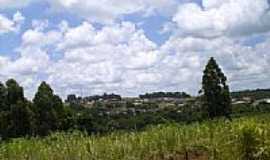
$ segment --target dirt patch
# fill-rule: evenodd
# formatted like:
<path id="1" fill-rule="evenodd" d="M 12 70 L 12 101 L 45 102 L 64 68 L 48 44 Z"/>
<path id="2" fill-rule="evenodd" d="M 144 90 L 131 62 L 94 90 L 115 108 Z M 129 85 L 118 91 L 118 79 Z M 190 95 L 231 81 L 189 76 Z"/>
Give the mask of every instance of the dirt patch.
<path id="1" fill-rule="evenodd" d="M 182 152 L 168 153 L 164 154 L 164 153 L 155 154 L 145 159 L 148 160 L 208 160 L 209 158 L 208 153 L 206 151 L 194 150 L 192 151 Z"/>

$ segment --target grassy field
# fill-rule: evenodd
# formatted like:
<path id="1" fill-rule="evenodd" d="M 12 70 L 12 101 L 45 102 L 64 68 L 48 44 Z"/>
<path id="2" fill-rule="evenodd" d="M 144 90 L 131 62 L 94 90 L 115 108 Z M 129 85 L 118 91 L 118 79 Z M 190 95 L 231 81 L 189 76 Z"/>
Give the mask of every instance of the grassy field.
<path id="1" fill-rule="evenodd" d="M 3 160 L 183 160 L 205 160 L 209 159 L 216 160 L 266 160 L 270 159 L 270 115 L 265 114 L 263 115 L 251 116 L 235 119 L 231 122 L 223 120 L 218 120 L 210 122 L 196 123 L 190 125 L 172 124 L 150 127 L 143 132 L 135 133 L 137 132 L 123 133 L 118 132 L 105 136 L 87 136 L 81 133 L 77 132 L 70 134 L 60 133 L 54 134 L 45 138 L 17 139 L 0 144 L 0 159 Z"/>

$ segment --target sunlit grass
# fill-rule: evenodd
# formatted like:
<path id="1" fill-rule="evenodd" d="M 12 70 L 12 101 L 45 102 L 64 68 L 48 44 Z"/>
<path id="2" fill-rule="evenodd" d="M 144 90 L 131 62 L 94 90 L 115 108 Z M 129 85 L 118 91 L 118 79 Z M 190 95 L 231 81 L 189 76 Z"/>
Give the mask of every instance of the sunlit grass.
<path id="1" fill-rule="evenodd" d="M 116 132 L 106 136 L 88 136 L 79 132 L 67 133 L 57 133 L 45 138 L 17 139 L 0 144 L 0 159 L 6 160 L 133 160 L 156 159 L 166 159 L 166 155 L 183 155 L 197 151 L 203 152 L 210 159 L 232 160 L 245 159 L 267 159 L 270 151 L 270 115 L 259 115 L 236 119 L 231 122 L 223 120 L 209 121 L 201 123 L 194 123 L 189 125 L 179 124 L 170 124 L 151 127 L 142 132 Z"/>

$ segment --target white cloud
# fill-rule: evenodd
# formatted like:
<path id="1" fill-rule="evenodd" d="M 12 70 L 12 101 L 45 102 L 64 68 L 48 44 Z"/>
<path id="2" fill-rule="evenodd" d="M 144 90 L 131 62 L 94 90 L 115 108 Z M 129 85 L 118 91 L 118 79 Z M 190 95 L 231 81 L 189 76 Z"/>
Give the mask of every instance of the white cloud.
<path id="1" fill-rule="evenodd" d="M 136 0 L 137 1 L 129 0 L 103 0 L 99 1 L 91 0 L 83 1 L 85 0 L 47 0 L 43 1 L 37 0 L 0 0 L 0 9 L 23 8 L 35 3 L 45 2 L 48 3 L 50 9 L 57 12 L 69 12 L 79 16 L 87 20 L 92 22 L 109 23 L 113 23 L 117 19 L 121 18 L 123 16 L 128 14 L 139 13 L 144 16 L 150 16 L 155 14 L 160 13 L 164 15 L 171 15 L 175 12 L 177 4 L 185 0 Z"/>
<path id="2" fill-rule="evenodd" d="M 51 27 L 48 20 L 33 20 L 31 27 L 22 34 L 22 42 L 18 50 L 20 58 L 14 59 L 0 56 L 0 79 L 15 78 L 25 87 L 28 96 L 32 96 L 41 80 L 47 80 L 57 92 L 63 96 L 70 93 L 74 93 L 86 95 L 107 92 L 116 92 L 125 95 L 137 95 L 138 93 L 163 90 L 172 91 L 188 91 L 195 94 L 199 90 L 203 67 L 210 56 L 215 57 L 228 77 L 231 85 L 235 89 L 263 87 L 267 87 L 266 82 L 270 80 L 270 57 L 268 53 L 270 45 L 270 38 L 266 33 L 269 29 L 268 2 L 263 0 L 252 1 L 248 0 L 203 0 L 203 8 L 194 3 L 187 3 L 180 5 L 179 10 L 165 28 L 164 33 L 174 29 L 169 39 L 163 44 L 159 46 L 148 38 L 142 29 L 131 22 L 114 22 L 123 15 L 138 12 L 145 14 L 154 14 L 160 10 L 167 9 L 166 0 L 128 1 L 102 1 L 98 3 L 93 1 L 87 1 L 85 5 L 81 5 L 82 1 L 78 0 L 59 1 L 50 2 L 59 9 L 65 9 L 81 15 L 90 21 L 111 22 L 98 28 L 87 20 L 76 26 L 71 26 L 65 21 L 61 22 L 57 28 Z M 1 29 L 6 31 L 2 33 L 17 31 L 17 24 L 25 19 L 19 13 L 14 15 L 13 21 L 5 17 L 3 21 L 7 21 Z M 266 39 L 249 46 L 242 42 L 255 38 L 251 34 L 262 33 Z M 59 59 L 53 58 L 57 54 Z"/>
<path id="3" fill-rule="evenodd" d="M 264 32 L 269 31 L 270 27 L 270 19 L 269 4 L 267 0 L 224 0 L 203 0 L 203 8 L 195 3 L 190 3 L 184 4 L 179 6 L 178 11 L 175 15 L 173 19 L 177 24 L 182 33 L 186 34 L 190 34 L 194 36 L 209 37 L 214 37 L 226 35 L 228 36 L 251 35 L 249 34 Z"/>
<path id="4" fill-rule="evenodd" d="M 1 15 L 0 16 L 0 34 L 6 33 L 11 31 L 15 29 L 12 27 L 14 26 L 14 22 L 5 17 Z"/>
<path id="5" fill-rule="evenodd" d="M 49 57 L 47 53 L 39 48 L 28 46 L 26 47 L 21 49 L 20 52 L 20 56 L 17 60 L 12 60 L 6 57 L 1 57 L 0 55 L 0 79 L 1 81 L 5 81 L 10 78 L 14 78 L 25 88 L 26 94 L 30 99 L 33 96 L 36 91 L 38 85 L 42 79 L 41 78 L 42 75 L 46 74 L 46 70 L 50 63 Z"/>
<path id="6" fill-rule="evenodd" d="M 270 79 L 270 75 L 268 71 L 270 68 L 270 64 L 269 60 L 270 56 L 268 52 L 270 44 L 269 40 L 258 44 L 253 47 L 244 45 L 237 40 L 224 37 L 213 39 L 189 37 L 184 38 L 182 37 L 173 37 L 162 46 L 161 51 L 166 55 L 161 64 L 159 64 L 165 68 L 159 68 L 159 73 L 167 73 L 166 78 L 164 84 L 175 83 L 182 89 L 186 88 L 194 93 L 198 91 L 203 69 L 210 56 L 215 57 L 222 68 L 228 77 L 232 88 L 234 89 L 260 88 L 265 87 L 270 87 L 267 83 Z"/>
<path id="7" fill-rule="evenodd" d="M 105 0 L 99 1 L 67 0 L 49 0 L 50 3 L 54 10 L 62 11 L 64 10 L 69 12 L 74 13 L 92 22 L 111 23 L 116 19 L 120 18 L 124 15 L 141 12 L 145 15 L 151 15 L 159 12 L 165 14 L 172 14 L 175 9 L 175 7 L 178 2 L 175 0 L 135 0 L 137 1 L 131 0 Z"/>
<path id="8" fill-rule="evenodd" d="M 118 90 L 125 91 L 125 86 L 122 86 L 126 80 L 131 79 L 130 74 L 131 72 L 135 72 L 139 74 L 144 74 L 144 71 L 154 66 L 158 60 L 158 56 L 156 52 L 157 45 L 147 39 L 142 30 L 138 30 L 135 25 L 129 22 L 123 22 L 120 24 L 116 24 L 103 27 L 101 30 L 96 30 L 89 22 L 83 22 L 80 26 L 66 29 L 63 33 L 63 40 L 59 43 L 57 45 L 60 50 L 64 52 L 64 57 L 59 61 L 50 67 L 48 81 L 52 83 L 56 88 L 62 92 L 67 93 L 66 89 L 70 88 L 79 93 L 81 88 L 87 93 L 91 93 Z M 138 83 L 141 79 L 136 76 L 133 83 Z"/>
<path id="9" fill-rule="evenodd" d="M 13 19 L 10 19 L 6 17 L 5 16 L 0 14 L 0 35 L 5 33 L 12 32 L 16 32 L 20 30 L 20 27 L 24 20 L 25 19 L 20 12 L 16 12 L 13 17 Z"/>
<path id="10" fill-rule="evenodd" d="M 28 94 L 33 93 L 27 96 L 32 96 L 35 91 L 36 87 L 41 80 L 47 80 L 61 95 L 65 95 L 71 90 L 76 93 L 80 93 L 80 89 L 84 88 L 85 92 L 90 93 L 118 90 L 124 92 L 126 88 L 123 84 L 128 80 L 135 78 L 132 82 L 137 86 L 143 84 L 142 80 L 150 81 L 155 80 L 149 76 L 153 73 L 146 75 L 144 71 L 153 67 L 159 59 L 156 51 L 157 47 L 155 43 L 146 38 L 143 31 L 137 28 L 133 23 L 127 22 L 123 22 L 119 24 L 114 24 L 106 26 L 99 30 L 95 28 L 89 22 L 85 22 L 76 27 L 68 27 L 68 24 L 60 25 L 60 29 L 45 31 L 40 29 L 40 25 L 33 25 L 33 29 L 26 30 L 22 36 L 22 44 L 17 50 L 20 54 L 19 58 L 15 60 L 11 60 L 3 57 L 0 58 L 0 64 L 4 68 L 0 68 L 2 77 L 6 78 L 11 77 L 18 79 L 20 83 L 24 84 Z M 64 57 L 57 61 L 49 57 L 55 52 L 62 52 Z M 136 77 L 130 77 L 130 74 L 136 72 Z"/>
<path id="11" fill-rule="evenodd" d="M 44 32 L 40 31 L 39 33 L 38 28 L 30 29 L 24 32 L 22 36 L 22 42 L 20 47 L 15 50 L 19 53 L 19 58 L 13 60 L 7 57 L 0 56 L 0 79 L 3 81 L 9 78 L 14 78 L 20 82 L 25 88 L 27 96 L 32 97 L 35 92 L 37 87 L 41 80 L 40 78 L 43 76 L 46 76 L 46 72 L 48 67 L 52 63 L 49 56 L 48 51 L 46 47 L 56 42 L 56 37 L 57 32 L 55 31 Z"/>
<path id="12" fill-rule="evenodd" d="M 107 92 L 116 92 L 125 95 L 137 95 L 138 93 L 165 90 L 170 91 L 183 90 L 196 94 L 200 87 L 200 83 L 203 69 L 209 57 L 212 56 L 216 58 L 229 78 L 231 86 L 235 89 L 240 89 L 247 86 L 258 87 L 265 81 L 270 79 L 270 75 L 267 71 L 270 67 L 270 55 L 267 54 L 270 44 L 270 40 L 259 43 L 253 47 L 243 45 L 243 41 L 241 41 L 224 36 L 219 38 L 211 39 L 200 37 L 182 37 L 178 35 L 172 35 L 168 41 L 159 47 L 145 36 L 144 32 L 136 27 L 133 23 L 127 22 L 116 24 L 107 25 L 100 29 L 96 29 L 91 23 L 85 22 L 75 27 L 71 27 L 64 21 L 58 29 L 46 31 L 40 28 L 40 25 L 33 25 L 33 28 L 26 31 L 22 36 L 22 42 L 21 46 L 18 50 L 20 57 L 14 60 L 4 57 L 0 57 L 0 75 L 1 79 L 11 77 L 18 79 L 20 83 L 24 85 L 28 97 L 32 96 L 41 80 L 45 80 L 51 84 L 58 94 L 64 96 L 70 93 L 82 94 L 86 95 Z M 57 61 L 49 57 L 58 52 L 63 54 L 61 58 Z M 259 60 L 258 57 L 264 57 Z M 263 81 L 259 83 L 256 81 Z"/>
<path id="13" fill-rule="evenodd" d="M 83 1 L 85 0 L 47 0 L 43 1 L 37 0 L 25 0 L 21 1 L 15 0 L 0 0 L 0 9 L 23 8 L 28 6 L 34 3 L 38 3 L 43 2 L 48 3 L 50 9 L 54 12 L 67 12 L 72 13 L 89 21 L 92 22 L 106 23 L 106 24 L 115 22 L 116 19 L 121 19 L 125 15 L 139 13 L 143 16 L 150 16 L 158 13 L 164 15 L 173 15 L 177 8 L 177 4 L 178 4 L 187 0 L 139 0 L 134 1 L 132 0 L 103 0 L 99 1 L 91 0 Z"/>

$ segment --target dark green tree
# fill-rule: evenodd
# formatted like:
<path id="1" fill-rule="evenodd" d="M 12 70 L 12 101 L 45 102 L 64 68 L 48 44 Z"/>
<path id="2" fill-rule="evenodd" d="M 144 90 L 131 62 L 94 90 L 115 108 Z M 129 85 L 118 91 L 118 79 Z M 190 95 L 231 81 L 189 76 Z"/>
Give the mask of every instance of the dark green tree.
<path id="1" fill-rule="evenodd" d="M 211 57 L 207 64 L 205 69 L 204 72 L 202 80 L 202 88 L 200 92 L 202 94 L 203 106 L 205 107 L 208 114 L 209 118 L 213 119 L 215 117 L 224 116 L 230 119 L 230 115 L 232 111 L 231 104 L 231 98 L 230 94 L 229 87 L 226 83 L 227 79 L 226 77 L 218 65 L 213 57 Z"/>
<path id="2" fill-rule="evenodd" d="M 7 101 L 8 105 L 16 104 L 19 101 L 25 101 L 23 90 L 24 89 L 20 86 L 19 85 L 14 79 L 10 79 L 6 82 L 7 92 Z"/>
<path id="3" fill-rule="evenodd" d="M 33 120 L 34 116 L 33 113 L 30 108 L 30 102 L 24 101 L 19 101 L 15 104 L 10 105 L 10 120 L 11 118 L 10 126 L 9 137 L 19 137 L 23 136 L 30 135 L 33 133 L 34 119 Z"/>
<path id="4" fill-rule="evenodd" d="M 0 123 L 1 121 L 0 126 L 0 138 L 4 136 L 5 134 L 6 136 L 6 130 L 8 126 L 8 116 L 6 100 L 7 98 L 7 90 L 5 86 L 0 81 Z"/>
<path id="5" fill-rule="evenodd" d="M 42 82 L 38 89 L 38 90 L 33 100 L 33 103 L 37 121 L 36 127 L 37 126 L 36 130 L 37 134 L 42 135 L 46 135 L 53 131 L 57 130 L 61 128 L 61 121 L 63 117 L 62 115 L 64 111 L 63 106 L 63 104 L 61 98 L 55 95 L 54 95 L 53 91 L 49 85 L 45 82 Z"/>
<path id="6" fill-rule="evenodd" d="M 7 90 L 3 83 L 0 82 L 0 112 L 6 110 L 7 108 Z"/>
<path id="7" fill-rule="evenodd" d="M 33 115 L 29 107 L 30 103 L 26 100 L 24 96 L 23 89 L 15 80 L 11 79 L 6 82 L 6 87 L 2 84 L 0 84 L 0 95 L 1 103 L 2 108 L 1 110 L 0 117 L 1 121 L 0 132 L 2 138 L 10 138 L 23 136 L 31 134 L 32 129 Z"/>

